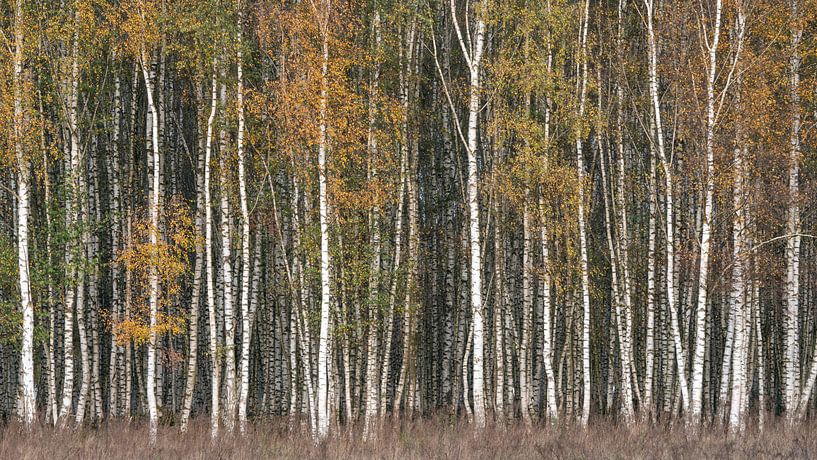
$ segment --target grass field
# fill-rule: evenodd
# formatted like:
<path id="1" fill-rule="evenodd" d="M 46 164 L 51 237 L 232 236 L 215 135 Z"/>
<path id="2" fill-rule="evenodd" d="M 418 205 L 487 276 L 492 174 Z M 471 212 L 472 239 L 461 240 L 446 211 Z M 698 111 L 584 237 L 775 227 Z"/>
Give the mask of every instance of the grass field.
<path id="1" fill-rule="evenodd" d="M 13 424 L 0 428 L 0 459 L 129 459 L 142 458 L 177 459 L 345 458 L 408 459 L 440 458 L 445 459 L 482 459 L 543 458 L 552 459 L 617 458 L 817 458 L 817 423 L 788 428 L 782 421 L 769 423 L 763 433 L 751 428 L 743 436 L 728 436 L 722 428 L 710 427 L 697 434 L 685 432 L 681 427 L 669 428 L 638 426 L 627 428 L 598 420 L 585 430 L 577 427 L 551 427 L 535 426 L 529 429 L 519 425 L 490 428 L 478 433 L 463 424 L 455 425 L 427 420 L 387 427 L 376 441 L 362 442 L 358 433 L 340 432 L 321 445 L 315 445 L 305 431 L 289 429 L 283 421 L 257 422 L 246 436 L 223 437 L 218 443 L 210 443 L 208 419 L 196 420 L 187 434 L 181 434 L 176 427 L 162 427 L 156 447 L 148 447 L 146 425 L 138 421 L 105 424 L 99 428 L 59 430 L 41 426 L 28 434 Z"/>

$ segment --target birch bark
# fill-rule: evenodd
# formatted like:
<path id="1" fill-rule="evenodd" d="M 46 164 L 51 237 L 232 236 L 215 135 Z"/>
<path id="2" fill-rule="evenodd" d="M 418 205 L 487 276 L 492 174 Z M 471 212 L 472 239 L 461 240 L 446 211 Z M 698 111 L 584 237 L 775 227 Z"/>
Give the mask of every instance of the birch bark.
<path id="1" fill-rule="evenodd" d="M 215 440 L 218 436 L 219 428 L 219 385 L 220 379 L 218 351 L 218 335 L 216 319 L 216 311 L 214 277 L 214 270 L 215 258 L 213 248 L 213 220 L 210 188 L 213 133 L 213 127 L 217 104 L 217 87 L 216 65 L 214 60 L 213 67 L 211 98 L 211 108 L 207 123 L 204 165 L 204 176 L 203 187 L 205 216 L 204 220 L 205 230 L 206 294 L 207 298 L 209 321 L 209 351 L 211 362 L 211 407 L 210 411 L 211 423 L 211 439 Z"/>
<path id="2" fill-rule="evenodd" d="M 487 18 L 489 5 L 487 0 L 469 0 L 469 5 L 475 12 L 474 37 L 469 36 L 470 27 L 466 28 L 464 35 L 461 29 L 457 17 L 455 0 L 450 1 L 453 22 L 461 48 L 469 70 L 469 109 L 466 150 L 467 156 L 467 176 L 466 187 L 469 222 L 470 278 L 471 313 L 472 317 L 470 338 L 473 346 L 473 383 L 474 421 L 478 429 L 486 426 L 485 409 L 483 356 L 484 358 L 484 326 L 482 296 L 482 267 L 478 164 L 477 160 L 478 150 L 478 122 L 480 107 L 481 77 L 481 66 L 484 50 Z M 466 16 L 466 26 L 470 23 Z"/>
<path id="3" fill-rule="evenodd" d="M 232 217 L 228 193 L 229 188 L 227 158 L 228 153 L 226 128 L 222 125 L 219 130 L 219 176 L 221 255 L 221 269 L 224 336 L 224 379 L 225 383 L 224 412 L 223 417 L 226 431 L 231 434 L 234 430 L 235 426 L 237 400 L 236 385 L 235 334 L 235 326 L 234 303 L 235 298 L 232 262 Z M 226 107 L 227 103 L 226 85 L 221 85 L 219 97 L 222 107 Z M 226 70 L 222 69 L 222 77 Z"/>
<path id="4" fill-rule="evenodd" d="M 330 265 L 329 242 L 329 209 L 327 191 L 327 167 L 326 163 L 327 143 L 327 113 L 329 84 L 328 79 L 329 51 L 329 17 L 331 9 L 331 0 L 322 0 L 322 5 L 325 9 L 321 20 L 322 46 L 321 83 L 319 107 L 319 134 L 318 155 L 320 240 L 321 306 L 318 361 L 317 429 L 316 440 L 320 441 L 326 439 L 329 433 L 328 381 L 330 346 L 329 328 L 330 316 Z"/>
<path id="5" fill-rule="evenodd" d="M 789 81 L 790 127 L 788 181 L 788 205 L 786 227 L 787 234 L 786 257 L 786 276 L 784 325 L 785 347 L 783 364 L 784 370 L 785 405 L 788 421 L 793 421 L 796 415 L 796 405 L 800 395 L 799 309 L 800 297 L 800 225 L 799 182 L 801 155 L 800 136 L 801 114 L 799 87 L 800 77 L 800 44 L 802 37 L 800 0 L 789 0 L 791 27 L 790 34 Z"/>
<path id="6" fill-rule="evenodd" d="M 240 202 L 242 222 L 242 281 L 241 304 L 242 325 L 240 373 L 241 378 L 238 408 L 239 428 L 242 435 L 246 434 L 246 423 L 247 403 L 249 392 L 249 372 L 251 331 L 250 322 L 250 275 L 252 263 L 250 252 L 250 219 L 247 194 L 247 160 L 244 145 L 245 118 L 244 113 L 243 56 L 243 14 L 242 3 L 238 2 L 237 71 L 237 103 L 238 123 L 237 146 Z"/>
<path id="7" fill-rule="evenodd" d="M 715 108 L 715 83 L 717 68 L 717 52 L 720 36 L 722 5 L 722 0 L 716 0 L 713 35 L 711 39 L 704 34 L 709 57 L 708 68 L 708 75 L 706 83 L 706 127 L 705 202 L 702 216 L 699 266 L 698 295 L 695 316 L 695 339 L 692 368 L 692 382 L 690 408 L 690 421 L 694 424 L 700 423 L 702 412 L 703 378 L 704 372 L 704 354 L 706 346 L 706 321 L 708 305 L 708 280 L 711 237 L 711 222 L 713 209 L 714 191 L 714 141 L 716 117 Z M 702 17 L 701 24 L 705 23 Z"/>
<path id="8" fill-rule="evenodd" d="M 153 83 L 149 75 L 150 62 L 146 52 L 143 47 L 141 55 L 141 62 L 143 77 L 145 81 L 149 112 L 153 114 L 151 118 L 152 159 L 153 169 L 151 194 L 149 198 L 150 230 L 150 244 L 155 247 L 158 245 L 159 221 L 160 163 L 159 136 L 159 119 L 153 97 Z M 149 303 L 150 311 L 150 323 L 148 348 L 147 393 L 149 420 L 149 443 L 154 446 L 157 438 L 158 424 L 158 413 L 157 409 L 155 371 L 156 367 L 156 332 L 158 308 L 158 282 L 157 267 L 153 261 L 150 271 Z"/>
<path id="9" fill-rule="evenodd" d="M 192 406 L 197 373 L 198 357 L 198 330 L 202 274 L 204 270 L 205 254 L 203 243 L 202 227 L 204 218 L 204 180 L 205 158 L 203 148 L 206 140 L 200 127 L 197 133 L 199 137 L 196 168 L 196 201 L 195 224 L 196 241 L 195 246 L 195 268 L 190 308 L 188 359 L 187 374 L 185 381 L 184 397 L 180 422 L 180 431 L 184 433 L 187 429 Z M 199 104 L 204 104 L 203 89 L 197 89 L 197 97 Z"/>
<path id="10" fill-rule="evenodd" d="M 732 359 L 732 395 L 729 419 L 730 431 L 737 433 L 744 432 L 745 426 L 744 403 L 747 393 L 749 347 L 751 334 L 751 315 L 746 306 L 747 291 L 746 286 L 746 252 L 748 248 L 746 230 L 747 212 L 745 188 L 748 182 L 748 175 L 746 156 L 747 150 L 743 124 L 738 119 L 736 123 L 735 145 L 733 150 L 735 175 L 733 191 L 733 253 L 731 305 L 733 320 L 735 324 L 735 341 Z M 734 24 L 735 30 L 734 36 L 736 45 L 735 64 L 739 58 L 745 31 L 746 15 L 742 3 L 738 1 Z M 738 76 L 735 87 L 735 106 L 738 113 L 742 112 L 742 77 Z"/>
<path id="11" fill-rule="evenodd" d="M 665 205 L 666 209 L 665 218 L 666 285 L 667 311 L 670 321 L 677 375 L 682 403 L 685 407 L 689 405 L 689 389 L 686 374 L 685 356 L 676 307 L 677 292 L 675 280 L 675 237 L 673 184 L 671 162 L 665 152 L 663 128 L 658 90 L 657 55 L 657 46 L 653 22 L 654 14 L 654 0 L 644 0 L 647 13 L 646 17 L 647 21 L 649 88 L 654 126 L 654 143 L 657 148 L 658 159 L 661 164 L 665 181 Z"/>
<path id="12" fill-rule="evenodd" d="M 582 366 L 582 410 L 580 422 L 584 427 L 588 423 L 590 412 L 591 381 L 590 366 L 590 304 L 588 256 L 585 217 L 585 199 L 584 184 L 585 180 L 582 123 L 584 117 L 588 76 L 587 49 L 587 33 L 589 25 L 589 0 L 584 2 L 581 22 L 579 59 L 577 63 L 577 72 L 580 68 L 577 90 L 578 103 L 577 112 L 578 125 L 575 133 L 575 141 L 579 188 L 578 193 L 578 216 L 581 274 L 582 319 L 581 332 Z"/>
<path id="13" fill-rule="evenodd" d="M 547 383 L 546 394 L 546 402 L 547 414 L 552 425 L 558 421 L 558 410 L 556 398 L 556 384 L 553 347 L 552 320 L 551 286 L 549 236 L 547 230 L 547 217 L 543 190 L 540 194 L 539 201 L 539 210 L 541 222 L 540 231 L 540 238 L 542 262 L 542 278 L 541 287 L 543 307 L 542 311 L 543 335 L 543 343 L 542 356 Z M 551 108 L 552 100 L 550 94 L 545 96 L 544 130 L 545 152 L 544 160 L 547 167 L 550 154 L 551 132 Z M 553 63 L 553 47 L 551 34 L 547 33 L 546 46 L 547 50 L 546 67 L 547 76 L 551 78 Z M 549 15 L 551 12 L 551 2 L 548 0 L 546 7 Z"/>
<path id="14" fill-rule="evenodd" d="M 30 193 L 29 192 L 29 180 L 30 164 L 25 152 L 23 136 L 26 130 L 26 116 L 24 112 L 23 49 L 24 32 L 23 15 L 23 0 L 16 0 L 14 4 L 14 41 L 13 64 L 13 129 L 14 147 L 17 164 L 17 209 L 18 213 L 17 222 L 18 252 L 17 256 L 21 306 L 23 321 L 22 328 L 20 398 L 18 409 L 25 427 L 31 430 L 36 412 L 35 402 L 33 346 L 34 319 L 29 272 L 29 245 L 28 230 Z"/>
<path id="15" fill-rule="evenodd" d="M 378 433 L 374 426 L 379 410 L 379 395 L 380 383 L 378 379 L 378 330 L 378 297 L 380 288 L 381 252 L 380 211 L 379 207 L 375 202 L 370 215 L 371 248 L 372 254 L 369 270 L 369 323 L 366 356 L 366 395 L 364 413 L 364 426 L 363 437 L 365 441 L 371 439 Z M 368 112 L 369 120 L 367 145 L 369 157 L 369 179 L 375 179 L 377 175 L 377 170 L 373 163 L 378 153 L 378 139 L 375 131 L 376 115 L 376 105 L 379 94 L 380 65 L 378 60 L 372 73 L 369 85 L 369 103 Z M 375 55 L 379 53 L 382 39 L 380 29 L 380 10 L 375 3 L 372 24 L 374 40 L 373 46 Z"/>
<path id="16" fill-rule="evenodd" d="M 68 112 L 68 135 L 70 139 L 70 149 L 69 158 L 66 165 L 66 172 L 69 182 L 65 216 L 67 228 L 73 229 L 78 221 L 78 209 L 80 158 L 80 143 L 78 121 L 78 101 L 79 71 L 78 51 L 79 43 L 78 32 L 75 30 L 72 36 L 71 51 L 71 66 L 70 77 L 62 83 L 67 94 L 66 99 L 66 104 Z M 77 289 L 77 284 L 70 284 L 66 286 L 65 295 L 63 334 L 64 369 L 62 395 L 59 415 L 60 419 L 59 425 L 64 428 L 71 413 L 73 398 L 74 364 L 73 321 Z M 68 279 L 74 280 L 78 279 L 75 261 L 75 255 L 76 247 L 74 242 L 70 241 L 66 244 L 65 255 L 65 262 Z M 78 28 L 79 14 L 75 9 L 74 14 L 74 26 Z"/>

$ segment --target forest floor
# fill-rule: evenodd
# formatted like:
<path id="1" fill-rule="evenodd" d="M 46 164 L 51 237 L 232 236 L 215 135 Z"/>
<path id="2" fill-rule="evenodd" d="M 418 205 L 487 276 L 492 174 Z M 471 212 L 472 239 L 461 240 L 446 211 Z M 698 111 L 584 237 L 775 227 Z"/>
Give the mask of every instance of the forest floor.
<path id="1" fill-rule="evenodd" d="M 813 423 L 792 428 L 781 422 L 767 422 L 767 428 L 762 433 L 754 429 L 739 437 L 728 437 L 723 429 L 710 427 L 695 435 L 687 433 L 683 429 L 639 426 L 628 428 L 598 420 L 586 430 L 576 427 L 534 427 L 527 429 L 521 425 L 489 428 L 479 433 L 462 424 L 448 424 L 438 421 L 424 420 L 386 428 L 377 441 L 363 442 L 358 434 L 337 434 L 321 445 L 315 445 L 306 433 L 292 433 L 281 421 L 255 422 L 246 437 L 225 437 L 214 445 L 209 439 L 209 420 L 202 418 L 194 422 L 187 434 L 180 434 L 178 427 L 161 427 L 156 447 L 148 447 L 146 423 L 141 422 L 104 424 L 101 428 L 59 431 L 45 426 L 26 433 L 16 425 L 0 426 L 0 459 L 183 459 L 354 458 L 399 459 L 511 459 L 658 458 L 817 458 L 817 424 Z"/>

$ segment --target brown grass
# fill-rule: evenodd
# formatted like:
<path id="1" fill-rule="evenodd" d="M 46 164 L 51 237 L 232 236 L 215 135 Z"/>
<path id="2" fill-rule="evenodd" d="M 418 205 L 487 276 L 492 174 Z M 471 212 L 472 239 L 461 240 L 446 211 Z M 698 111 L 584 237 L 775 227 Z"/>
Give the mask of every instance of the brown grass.
<path id="1" fill-rule="evenodd" d="M 427 420 L 386 427 L 377 441 L 364 443 L 356 432 L 337 434 L 321 445 L 315 445 L 303 429 L 291 431 L 283 420 L 258 421 L 246 437 L 224 437 L 217 443 L 211 444 L 207 418 L 201 418 L 193 423 L 188 433 L 183 435 L 174 426 L 160 429 L 157 445 L 153 448 L 147 447 L 147 426 L 141 422 L 111 422 L 97 429 L 86 428 L 60 431 L 46 426 L 37 427 L 30 433 L 13 424 L 0 428 L 0 459 L 123 459 L 142 458 L 177 459 L 351 458 L 402 459 L 504 459 L 553 458 L 558 459 L 611 458 L 808 458 L 817 456 L 817 423 L 789 428 L 783 422 L 772 423 L 762 434 L 753 429 L 739 437 L 729 437 L 721 428 L 709 428 L 694 436 L 678 428 L 662 428 L 639 425 L 628 429 L 605 421 L 598 421 L 585 430 L 577 427 L 536 427 L 529 429 L 519 425 L 490 428 L 478 433 L 466 425 Z"/>

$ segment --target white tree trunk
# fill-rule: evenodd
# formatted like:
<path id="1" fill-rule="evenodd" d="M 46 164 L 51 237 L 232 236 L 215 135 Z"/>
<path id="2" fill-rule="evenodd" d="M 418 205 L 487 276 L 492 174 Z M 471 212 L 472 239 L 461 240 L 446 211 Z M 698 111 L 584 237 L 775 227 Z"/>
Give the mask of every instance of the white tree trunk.
<path id="1" fill-rule="evenodd" d="M 318 363 L 317 426 L 316 440 L 323 440 L 327 438 L 329 429 L 328 382 L 330 342 L 329 332 L 330 324 L 330 265 L 329 242 L 329 214 L 327 190 L 327 167 L 326 163 L 327 135 L 328 78 L 329 44 L 328 40 L 329 4 L 330 0 L 326 0 L 327 5 L 325 12 L 323 28 L 321 88 L 320 97 L 318 164 L 319 168 L 319 204 L 321 247 L 320 253 L 321 257 L 320 265 L 321 279 L 321 310 L 319 340 Z"/>
<path id="2" fill-rule="evenodd" d="M 634 409 L 633 404 L 633 393 L 630 362 L 629 345 L 627 338 L 627 322 L 625 318 L 626 313 L 619 269 L 625 262 L 620 255 L 621 245 L 617 249 L 613 234 L 613 227 L 611 205 L 612 199 L 608 196 L 607 164 L 604 151 L 599 142 L 599 150 L 601 162 L 600 170 L 602 182 L 602 190 L 605 207 L 605 225 L 608 249 L 610 255 L 612 302 L 614 306 L 616 329 L 618 340 L 620 383 L 621 414 L 625 423 L 630 424 L 633 420 Z M 614 379 L 611 376 L 609 381 L 612 383 Z M 607 395 L 612 397 L 612 391 Z M 610 341 L 615 341 L 613 336 Z M 617 229 L 621 226 L 617 224 Z"/>
<path id="3" fill-rule="evenodd" d="M 799 50 L 802 34 L 802 26 L 800 22 L 799 0 L 790 0 L 790 18 L 792 23 L 791 38 L 791 52 L 789 60 L 789 75 L 790 81 L 789 90 L 791 126 L 790 139 L 788 181 L 789 198 L 786 227 L 787 236 L 786 255 L 786 287 L 785 291 L 786 307 L 784 313 L 785 348 L 783 362 L 784 370 L 784 395 L 787 418 L 792 422 L 796 414 L 796 406 L 799 398 L 800 374 L 799 330 L 799 300 L 800 230 L 799 177 L 801 156 L 800 135 L 801 114 L 799 88 L 799 73 L 801 60 Z"/>
<path id="4" fill-rule="evenodd" d="M 478 166 L 477 157 L 481 83 L 480 76 L 484 47 L 489 4 L 487 0 L 471 0 L 471 8 L 475 13 L 474 37 L 464 36 L 457 19 L 455 0 L 450 0 L 452 18 L 462 51 L 469 69 L 469 111 L 467 135 L 467 174 L 466 189 L 469 214 L 470 284 L 471 308 L 472 312 L 471 335 L 473 346 L 473 382 L 474 420 L 477 428 L 484 428 L 486 424 L 485 409 L 483 360 L 484 356 L 484 326 L 482 296 L 482 269 Z M 465 34 L 469 33 L 470 27 L 466 27 Z"/>
<path id="5" fill-rule="evenodd" d="M 553 360 L 553 335 L 551 329 L 552 308 L 551 301 L 551 285 L 549 247 L 549 242 L 547 228 L 547 219 L 544 196 L 544 190 L 541 190 L 539 198 L 539 209 L 541 222 L 540 235 L 542 262 L 542 275 L 541 288 L 543 307 L 542 311 L 543 335 L 542 356 L 547 385 L 546 392 L 546 411 L 552 425 L 558 421 L 558 410 L 556 398 L 556 387 L 555 368 Z M 544 162 L 547 166 L 550 158 L 551 106 L 552 102 L 549 93 L 545 100 L 544 126 L 545 154 Z M 553 60 L 553 49 L 551 36 L 548 34 L 546 43 L 547 51 L 546 69 L 547 75 L 551 75 Z M 547 12 L 551 13 L 551 2 L 547 0 Z"/>
<path id="6" fill-rule="evenodd" d="M 17 206 L 18 270 L 20 289 L 21 308 L 23 319 L 22 329 L 20 385 L 21 389 L 18 407 L 24 426 L 28 429 L 32 427 L 36 411 L 35 402 L 33 347 L 34 319 L 29 272 L 29 245 L 28 230 L 29 208 L 29 161 L 24 150 L 24 134 L 26 121 L 23 106 L 23 10 L 23 0 L 16 0 L 14 6 L 13 99 L 13 130 L 14 146 L 17 164 Z"/>
<path id="7" fill-rule="evenodd" d="M 650 164 L 648 184 L 649 203 L 647 274 L 647 290 L 645 346 L 645 371 L 643 385 L 643 391 L 642 410 L 645 416 L 650 417 L 653 411 L 653 386 L 655 355 L 655 315 L 656 293 L 655 279 L 656 275 L 656 236 L 657 230 L 656 226 L 657 198 L 656 169 L 656 158 L 654 143 L 650 141 Z M 650 121 L 651 132 L 655 131 L 653 117 Z"/>
<path id="8" fill-rule="evenodd" d="M 112 112 L 112 136 L 111 143 L 115 151 L 106 156 L 106 166 L 109 182 L 112 192 L 112 198 L 109 202 L 108 212 L 112 219 L 110 232 L 111 250 L 113 254 L 117 254 L 121 249 L 122 234 L 121 213 L 123 208 L 120 190 L 120 158 L 119 151 L 121 112 L 121 87 L 119 73 L 114 74 L 114 92 L 113 96 L 114 106 Z M 119 345 L 115 334 L 111 334 L 109 343 L 110 349 L 109 372 L 109 416 L 120 416 L 124 396 L 121 390 L 122 379 L 120 371 L 122 367 L 123 348 Z M 111 264 L 110 269 L 112 319 L 116 325 L 122 320 L 121 289 L 121 266 L 117 264 Z"/>
<path id="9" fill-rule="evenodd" d="M 743 196 L 744 192 L 743 187 L 745 171 L 744 158 L 742 147 L 738 146 L 735 150 L 735 162 L 736 176 L 733 194 L 735 213 L 733 219 L 733 255 L 731 305 L 732 319 L 735 325 L 732 358 L 732 394 L 729 421 L 730 432 L 740 432 L 744 429 L 743 406 L 743 399 L 747 383 L 747 364 L 750 329 L 745 306 L 744 260 L 745 242 L 745 224 Z"/>
<path id="10" fill-rule="evenodd" d="M 711 232 L 711 224 L 714 196 L 714 155 L 715 113 L 715 83 L 717 68 L 717 51 L 720 33 L 722 6 L 722 0 L 716 0 L 713 36 L 710 42 L 704 33 L 709 53 L 708 74 L 706 85 L 706 128 L 705 203 L 702 216 L 697 306 L 695 316 L 695 341 L 692 368 L 692 387 L 689 420 L 694 424 L 700 423 L 702 412 L 703 378 L 704 374 L 704 354 L 706 346 L 706 317 L 708 306 L 708 280 Z"/>
<path id="11" fill-rule="evenodd" d="M 205 239 L 206 290 L 209 320 L 209 351 L 212 369 L 211 384 L 211 437 L 213 441 L 218 437 L 219 425 L 219 384 L 218 331 L 216 321 L 216 311 L 214 277 L 214 268 L 215 260 L 213 248 L 213 222 L 210 186 L 213 136 L 213 127 L 217 104 L 217 87 L 216 66 L 214 61 L 213 69 L 211 99 L 211 108 L 207 123 L 207 129 L 205 149 L 204 172 L 204 179 Z"/>
<path id="12" fill-rule="evenodd" d="M 673 195 L 672 172 L 671 164 L 665 152 L 663 130 L 658 89 L 657 58 L 657 48 L 653 24 L 654 10 L 654 0 L 644 0 L 647 12 L 647 27 L 649 71 L 649 87 L 654 125 L 654 135 L 658 158 L 664 171 L 666 211 L 665 217 L 666 233 L 665 249 L 666 253 L 666 281 L 667 311 L 670 317 L 671 333 L 673 338 L 676 369 L 683 407 L 689 406 L 689 391 L 686 374 L 685 356 L 676 309 L 677 292 L 675 282 L 675 255 L 674 242 L 675 236 L 673 216 Z"/>
<path id="13" fill-rule="evenodd" d="M 761 314 L 759 290 L 759 282 L 756 277 L 752 282 L 752 291 L 753 307 L 755 314 L 753 325 L 756 335 L 755 343 L 757 348 L 758 390 L 758 430 L 762 432 L 764 429 L 764 425 L 766 413 L 766 400 L 765 369 L 766 363 L 764 349 L 764 337 L 761 325 Z"/>
<path id="14" fill-rule="evenodd" d="M 375 421 L 378 416 L 380 383 L 378 377 L 378 311 L 377 307 L 380 287 L 381 253 L 380 213 L 379 206 L 375 203 L 370 215 L 371 246 L 372 256 L 369 269 L 369 322 L 366 355 L 366 377 L 363 440 L 369 440 L 376 436 Z M 378 140 L 375 132 L 376 114 L 376 107 L 379 91 L 380 66 L 377 62 L 370 80 L 368 108 L 369 120 L 367 145 L 369 157 L 369 180 L 375 179 L 377 175 L 376 166 L 371 164 L 378 154 Z M 382 39 L 380 28 L 380 11 L 376 6 L 372 23 L 372 32 L 374 36 L 374 52 L 379 53 Z"/>
<path id="15" fill-rule="evenodd" d="M 88 353 L 88 337 L 87 339 L 88 328 L 85 319 L 85 293 L 86 269 L 80 269 L 78 275 L 77 280 L 76 315 L 81 367 L 81 376 L 80 387 L 77 402 L 76 411 L 74 415 L 76 425 L 81 426 L 83 422 L 84 418 L 87 400 L 87 396 L 90 383 L 90 365 Z M 90 260 L 88 257 L 87 233 L 83 228 L 81 239 L 81 245 L 82 249 L 80 253 L 84 260 Z M 84 199 L 79 207 L 82 223 L 87 224 L 88 220 L 87 207 Z M 84 197 L 88 194 L 82 183 L 86 179 L 82 179 L 80 187 L 80 195 Z"/>
<path id="16" fill-rule="evenodd" d="M 203 231 L 202 227 L 204 218 L 204 176 L 205 160 L 203 151 L 206 144 L 206 137 L 199 128 L 197 132 L 198 136 L 196 174 L 196 198 L 195 231 L 196 235 L 194 276 L 191 299 L 189 329 L 188 363 L 180 425 L 180 429 L 183 433 L 187 431 L 192 406 L 197 373 L 199 313 L 200 306 L 202 274 L 204 270 L 205 254 L 202 235 Z M 200 104 L 204 103 L 203 89 L 197 91 L 197 99 Z"/>
<path id="17" fill-rule="evenodd" d="M 512 380 L 507 378 L 505 374 L 513 372 L 512 366 L 506 367 L 508 339 L 504 325 L 504 318 L 510 307 L 505 300 L 506 285 L 505 276 L 505 265 L 504 236 L 497 227 L 494 238 L 494 272 L 493 276 L 494 292 L 493 318 L 494 340 L 494 346 L 493 353 L 495 381 L 494 392 L 494 412 L 496 421 L 501 421 L 507 416 L 505 404 L 507 390 L 513 387 Z M 499 200 L 493 200 L 493 211 L 498 221 L 502 212 Z"/>
<path id="18" fill-rule="evenodd" d="M 68 135 L 70 139 L 70 158 L 67 163 L 66 173 L 70 184 L 68 188 L 70 195 L 66 203 L 66 227 L 72 230 L 77 223 L 80 163 L 80 145 L 78 121 L 78 87 L 79 83 L 78 36 L 76 32 L 72 38 L 71 65 L 71 74 L 70 81 L 63 83 L 67 92 L 68 120 Z M 64 356 L 64 370 L 62 396 L 59 415 L 61 427 L 65 427 L 72 408 L 73 395 L 74 365 L 73 322 L 77 284 L 68 283 L 65 294 L 63 344 Z M 77 271 L 74 260 L 75 242 L 70 241 L 66 244 L 65 257 L 65 262 L 68 280 L 77 280 Z M 79 13 L 75 10 L 74 15 L 75 25 L 78 21 Z"/>
<path id="19" fill-rule="evenodd" d="M 544 364 L 544 370 L 547 384 L 546 393 L 546 411 L 552 425 L 558 420 L 558 413 L 556 397 L 556 390 L 555 367 L 553 361 L 553 338 L 551 326 L 552 319 L 551 290 L 551 279 L 549 271 L 549 248 L 547 228 L 544 222 L 545 211 L 543 198 L 540 196 L 539 206 L 543 221 L 540 230 L 542 261 L 542 280 L 541 285 L 543 308 L 542 328 L 543 340 L 542 357 Z"/>
<path id="20" fill-rule="evenodd" d="M 531 282 L 532 268 L 530 212 L 528 208 L 530 193 L 526 191 L 525 206 L 522 217 L 523 223 L 522 290 L 522 336 L 520 354 L 521 413 L 524 423 L 528 426 L 532 425 L 530 412 L 531 404 L 531 379 L 533 363 L 532 330 L 533 302 L 533 295 Z M 497 237 L 501 236 L 498 232 Z"/>
<path id="21" fill-rule="evenodd" d="M 56 355 L 57 338 L 56 319 L 56 296 L 53 278 L 49 277 L 48 287 L 49 321 L 48 327 L 49 333 L 46 357 L 48 361 L 48 395 L 46 420 L 52 424 L 56 424 L 59 415 L 58 404 L 58 397 L 56 385 L 57 372 Z M 44 176 L 44 202 L 47 209 L 51 209 L 51 189 L 49 171 L 48 155 L 43 143 L 42 147 Z M 53 261 L 52 250 L 52 238 L 49 231 L 46 236 L 46 257 L 49 262 Z M 52 221 L 50 213 L 46 213 L 46 227 L 51 229 Z M 40 107 L 42 107 L 42 99 L 40 95 L 39 101 Z M 42 142 L 46 140 L 43 135 Z"/>
<path id="22" fill-rule="evenodd" d="M 238 128 L 237 143 L 240 202 L 242 218 L 242 283 L 241 304 L 242 324 L 240 374 L 241 378 L 238 412 L 239 428 L 242 435 L 246 433 L 246 421 L 247 403 L 249 392 L 249 362 L 251 330 L 250 323 L 250 275 L 252 263 L 250 253 L 250 218 L 247 200 L 247 179 L 244 140 L 245 123 L 244 114 L 243 65 L 242 41 L 243 33 L 243 13 L 241 1 L 238 8 L 237 95 Z"/>
<path id="23" fill-rule="evenodd" d="M 585 180 L 582 124 L 585 110 L 587 83 L 587 34 L 589 23 L 589 0 L 585 0 L 582 15 L 580 35 L 580 54 L 578 66 L 581 68 L 579 80 L 577 86 L 578 93 L 577 124 L 575 135 L 575 141 L 578 177 L 578 216 L 581 274 L 582 317 L 581 332 L 583 400 L 581 417 L 580 421 L 583 426 L 587 425 L 590 413 L 591 380 L 590 367 L 590 305 L 588 257 L 585 222 L 585 205 L 584 180 Z"/>
<path id="24" fill-rule="evenodd" d="M 735 146 L 733 150 L 735 175 L 733 191 L 733 253 L 731 307 L 735 330 L 735 340 L 732 358 L 732 395 L 729 422 L 730 432 L 741 433 L 745 428 L 745 411 L 748 388 L 749 347 L 752 327 L 751 314 L 746 305 L 747 292 L 745 278 L 747 270 L 745 253 L 748 248 L 746 231 L 747 209 L 745 186 L 748 184 L 747 155 L 742 122 L 738 120 L 735 126 Z M 736 51 L 733 62 L 737 65 L 744 35 L 746 19 L 745 12 L 739 1 L 734 22 Z M 742 78 L 738 77 L 735 87 L 735 106 L 738 113 L 742 112 Z"/>
<path id="25" fill-rule="evenodd" d="M 630 239 L 629 233 L 627 201 L 625 195 L 626 174 L 624 138 L 624 92 L 620 81 L 616 81 L 617 115 L 616 113 L 617 177 L 613 202 L 617 214 L 616 237 L 620 269 L 624 323 L 623 345 L 624 351 L 622 369 L 626 369 L 627 386 L 631 397 L 639 398 L 638 383 L 633 345 L 633 319 L 634 315 L 632 302 L 629 249 Z M 619 65 L 624 66 L 624 26 L 623 21 L 626 8 L 626 0 L 620 0 L 618 10 L 618 30 L 617 35 Z M 613 169 L 611 159 L 610 170 L 612 184 Z M 626 403 L 633 410 L 632 400 Z"/>
<path id="26" fill-rule="evenodd" d="M 146 52 L 142 49 L 142 71 L 145 83 L 148 102 L 149 113 L 154 115 L 151 118 L 152 161 L 153 169 L 151 195 L 149 199 L 150 229 L 150 244 L 154 247 L 158 246 L 159 228 L 160 171 L 159 128 L 159 119 L 153 97 L 153 86 L 149 73 L 149 60 Z M 148 348 L 147 395 L 149 418 L 149 442 L 153 446 L 156 442 L 158 427 L 158 412 L 157 408 L 155 375 L 156 365 L 156 332 L 158 308 L 158 279 L 157 268 L 154 264 L 150 270 L 149 291 L 150 323 Z"/>
<path id="27" fill-rule="evenodd" d="M 237 402 L 235 346 L 235 323 L 234 304 L 235 298 L 232 259 L 232 217 L 229 199 L 229 185 L 228 176 L 230 169 L 227 163 L 228 150 L 227 145 L 227 133 L 224 125 L 219 128 L 219 167 L 221 254 L 222 295 L 224 330 L 224 368 L 225 392 L 223 417 L 227 433 L 233 433 L 235 425 Z M 227 107 L 227 97 L 226 86 L 221 86 L 220 93 L 221 106 Z M 222 68 L 222 77 L 227 72 Z"/>

